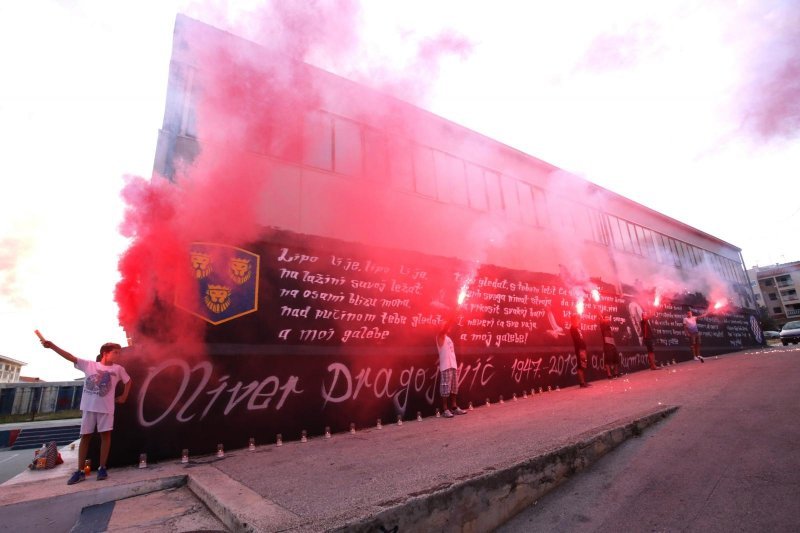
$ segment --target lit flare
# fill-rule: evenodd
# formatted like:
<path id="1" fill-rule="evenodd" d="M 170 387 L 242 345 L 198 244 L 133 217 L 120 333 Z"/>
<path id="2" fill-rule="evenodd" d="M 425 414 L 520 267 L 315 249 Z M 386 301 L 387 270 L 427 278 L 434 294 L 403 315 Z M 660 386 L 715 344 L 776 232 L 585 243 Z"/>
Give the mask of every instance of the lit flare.
<path id="1" fill-rule="evenodd" d="M 458 295 L 457 302 L 459 306 L 463 304 L 467 297 L 467 285 L 465 284 L 466 285 L 462 286 L 460 290 Z"/>

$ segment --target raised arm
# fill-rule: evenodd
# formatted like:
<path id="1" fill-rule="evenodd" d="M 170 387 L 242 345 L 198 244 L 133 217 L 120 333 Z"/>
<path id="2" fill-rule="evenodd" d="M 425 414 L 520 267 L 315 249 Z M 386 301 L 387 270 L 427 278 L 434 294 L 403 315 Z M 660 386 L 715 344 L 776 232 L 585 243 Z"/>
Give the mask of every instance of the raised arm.
<path id="1" fill-rule="evenodd" d="M 49 340 L 42 340 L 41 343 L 43 347 L 53 350 L 63 358 L 75 365 L 77 358 L 68 352 L 62 349 Z"/>

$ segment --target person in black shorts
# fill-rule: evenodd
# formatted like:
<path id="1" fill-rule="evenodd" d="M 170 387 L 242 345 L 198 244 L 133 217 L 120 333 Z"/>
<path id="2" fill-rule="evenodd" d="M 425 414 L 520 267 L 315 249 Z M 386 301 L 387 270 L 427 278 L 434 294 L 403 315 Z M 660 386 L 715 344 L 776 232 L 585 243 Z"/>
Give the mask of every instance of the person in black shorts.
<path id="1" fill-rule="evenodd" d="M 642 311 L 640 324 L 640 328 L 642 333 L 643 341 L 647 350 L 650 370 L 657 370 L 658 368 L 655 361 L 654 346 L 652 327 L 649 321 L 649 316 L 646 311 Z"/>
<path id="2" fill-rule="evenodd" d="M 587 347 L 580 328 L 580 316 L 577 314 L 571 314 L 571 326 L 569 330 L 572 338 L 577 361 L 577 374 L 580 388 L 585 388 L 590 386 L 585 379 L 585 370 L 588 366 L 587 361 Z"/>
<path id="3" fill-rule="evenodd" d="M 603 339 L 603 345 L 604 363 L 606 368 L 608 380 L 620 376 L 620 357 L 619 352 L 616 346 L 611 325 L 611 316 L 605 316 L 601 318 L 599 325 L 600 332 Z"/>

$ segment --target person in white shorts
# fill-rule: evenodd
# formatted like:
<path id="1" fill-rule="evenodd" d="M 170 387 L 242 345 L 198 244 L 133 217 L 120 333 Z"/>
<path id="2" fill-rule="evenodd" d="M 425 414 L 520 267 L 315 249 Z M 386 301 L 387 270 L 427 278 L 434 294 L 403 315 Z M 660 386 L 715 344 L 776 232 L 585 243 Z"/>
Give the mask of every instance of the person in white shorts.
<path id="1" fill-rule="evenodd" d="M 98 362 L 78 358 L 47 340 L 41 340 L 42 345 L 46 348 L 51 349 L 86 374 L 80 406 L 82 412 L 81 433 L 78 460 L 78 470 L 74 472 L 68 481 L 69 486 L 86 479 L 83 469 L 92 435 L 96 429 L 101 438 L 100 463 L 97 470 L 97 481 L 108 479 L 106 465 L 110 449 L 111 435 L 113 428 L 115 403 L 124 403 L 129 393 L 132 382 L 124 367 L 115 363 L 121 349 L 121 345 L 114 343 L 106 343 L 101 346 Z M 115 398 L 116 385 L 121 381 L 124 385 L 123 393 Z"/>

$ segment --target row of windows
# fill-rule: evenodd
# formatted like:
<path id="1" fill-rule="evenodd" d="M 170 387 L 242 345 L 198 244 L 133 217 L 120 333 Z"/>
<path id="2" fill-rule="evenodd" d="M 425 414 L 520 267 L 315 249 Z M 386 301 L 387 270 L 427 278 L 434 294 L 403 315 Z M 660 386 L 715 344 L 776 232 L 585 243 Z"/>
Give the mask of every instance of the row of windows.
<path id="1" fill-rule="evenodd" d="M 772 287 L 776 285 L 780 287 L 785 287 L 790 286 L 794 284 L 791 275 L 784 275 L 774 278 L 768 278 L 761 281 L 766 286 Z"/>
<path id="2" fill-rule="evenodd" d="M 605 246 L 611 246 L 617 250 L 648 258 L 655 262 L 681 268 L 697 267 L 703 264 L 708 265 L 722 278 L 736 283 L 746 283 L 747 278 L 739 262 L 733 261 L 708 251 L 612 215 L 565 200 L 565 204 L 572 204 L 569 209 L 563 210 L 569 214 L 554 217 L 553 223 L 574 231 L 575 233 Z"/>
<path id="3" fill-rule="evenodd" d="M 314 111 L 303 116 L 301 124 L 292 125 L 285 121 L 271 129 L 263 128 L 262 133 L 284 131 L 284 137 L 302 138 L 301 147 L 285 142 L 274 142 L 255 148 L 272 156 L 307 166 L 348 176 L 373 180 L 387 180 L 392 187 L 446 203 L 504 216 L 513 221 L 536 227 L 549 226 L 572 230 L 576 235 L 621 251 L 648 258 L 658 263 L 685 268 L 707 264 L 721 277 L 733 282 L 747 283 L 747 279 L 739 263 L 617 217 L 566 199 L 549 206 L 544 190 L 523 181 L 407 139 L 393 136 L 359 123 L 322 111 Z M 181 134 L 194 137 L 197 133 L 193 111 L 183 112 Z M 301 127 L 302 132 L 286 133 Z"/>
<path id="4" fill-rule="evenodd" d="M 447 153 L 400 138 L 388 136 L 384 133 L 324 112 L 316 112 L 305 117 L 304 144 L 301 162 L 305 165 L 350 176 L 376 180 L 388 178 L 388 183 L 398 190 L 415 193 L 428 198 L 485 212 L 503 213 L 514 221 L 533 226 L 543 226 L 546 219 L 544 190 L 501 173 L 484 168 Z"/>
<path id="5" fill-rule="evenodd" d="M 722 278 L 733 282 L 746 283 L 747 279 L 740 263 L 663 234 L 650 230 L 639 225 L 611 215 L 607 215 L 613 245 L 618 249 L 631 253 L 649 258 L 657 262 L 681 268 L 687 268 L 698 267 L 704 264 L 710 267 Z"/>

